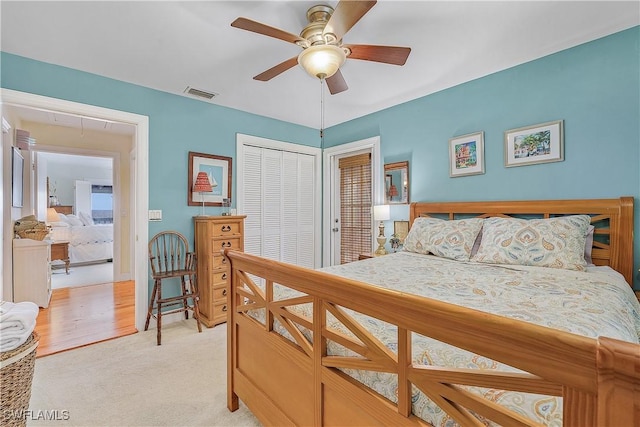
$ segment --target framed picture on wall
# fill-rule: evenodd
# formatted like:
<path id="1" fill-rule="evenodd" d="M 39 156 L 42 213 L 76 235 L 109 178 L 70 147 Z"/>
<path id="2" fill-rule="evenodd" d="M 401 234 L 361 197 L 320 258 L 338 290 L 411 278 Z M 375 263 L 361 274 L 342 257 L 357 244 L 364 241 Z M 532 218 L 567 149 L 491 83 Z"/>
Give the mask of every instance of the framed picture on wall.
<path id="1" fill-rule="evenodd" d="M 504 131 L 505 154 L 505 167 L 510 167 L 544 163 L 563 161 L 564 157 L 563 124 L 563 120 L 551 122 Z"/>
<path id="2" fill-rule="evenodd" d="M 223 199 L 231 199 L 232 179 L 232 158 L 195 152 L 189 152 L 188 169 L 188 206 L 223 206 Z M 212 192 L 202 192 L 194 191 L 194 185 L 199 172 L 204 172 L 207 176 L 212 188 Z"/>
<path id="3" fill-rule="evenodd" d="M 482 131 L 456 137 L 449 140 L 450 173 L 450 177 L 456 177 L 481 174 L 485 174 L 484 163 L 484 136 Z"/>

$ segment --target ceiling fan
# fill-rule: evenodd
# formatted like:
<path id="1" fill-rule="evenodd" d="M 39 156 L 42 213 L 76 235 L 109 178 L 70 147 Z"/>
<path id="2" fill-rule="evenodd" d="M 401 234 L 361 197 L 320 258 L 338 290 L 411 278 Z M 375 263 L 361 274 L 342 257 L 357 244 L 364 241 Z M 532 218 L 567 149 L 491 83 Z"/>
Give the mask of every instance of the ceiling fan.
<path id="1" fill-rule="evenodd" d="M 255 80 L 267 81 L 299 64 L 312 76 L 325 80 L 331 94 L 336 94 L 349 89 L 339 69 L 347 59 L 357 59 L 399 65 L 404 65 L 412 49 L 407 47 L 349 44 L 342 44 L 342 37 L 375 5 L 377 1 L 359 1 L 341 0 L 335 9 L 327 5 L 317 5 L 308 9 L 307 14 L 308 23 L 298 35 L 242 17 L 236 19 L 231 26 L 293 43 L 304 49 L 299 55 L 284 61 L 254 77 Z"/>

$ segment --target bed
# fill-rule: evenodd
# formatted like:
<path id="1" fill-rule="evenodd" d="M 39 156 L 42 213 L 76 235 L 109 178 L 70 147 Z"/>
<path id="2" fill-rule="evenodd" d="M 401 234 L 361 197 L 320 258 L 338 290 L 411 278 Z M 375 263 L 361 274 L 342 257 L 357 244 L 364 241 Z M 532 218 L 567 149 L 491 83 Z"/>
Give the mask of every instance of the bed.
<path id="1" fill-rule="evenodd" d="M 515 216 L 530 219 L 585 215 L 593 227 L 590 264 L 582 270 L 459 260 L 406 252 L 318 270 L 310 270 L 234 251 L 225 251 L 231 270 L 228 324 L 228 409 L 237 410 L 240 398 L 262 423 L 269 425 L 539 425 L 615 426 L 640 424 L 640 307 L 631 289 L 633 270 L 633 197 L 614 199 L 545 201 L 416 203 L 410 206 L 412 228 L 424 218 L 445 216 L 448 221 L 462 221 L 474 218 L 493 220 Z M 484 225 L 480 248 L 491 249 L 490 228 Z M 538 309 L 548 303 L 553 310 L 544 314 Z M 519 286 L 531 277 L 533 287 Z M 425 283 L 416 280 L 430 270 Z"/>
<path id="2" fill-rule="evenodd" d="M 69 242 L 69 256 L 71 264 L 76 264 L 102 262 L 113 259 L 113 224 L 94 224 L 89 218 L 85 218 L 84 221 L 74 215 L 65 215 L 59 213 L 60 221 L 53 222 L 49 238 L 55 242 L 61 241 L 65 241 Z"/>

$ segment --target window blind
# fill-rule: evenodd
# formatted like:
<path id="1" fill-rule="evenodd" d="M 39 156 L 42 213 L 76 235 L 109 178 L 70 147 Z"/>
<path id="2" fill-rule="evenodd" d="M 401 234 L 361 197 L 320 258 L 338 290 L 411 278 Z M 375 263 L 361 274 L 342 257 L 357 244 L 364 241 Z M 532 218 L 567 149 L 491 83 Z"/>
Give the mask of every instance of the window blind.
<path id="1" fill-rule="evenodd" d="M 341 222 L 340 251 L 340 260 L 341 264 L 358 260 L 359 254 L 371 252 L 372 244 L 372 196 L 371 157 L 370 153 L 365 153 L 339 159 L 338 165 L 340 173 L 340 218 Z"/>

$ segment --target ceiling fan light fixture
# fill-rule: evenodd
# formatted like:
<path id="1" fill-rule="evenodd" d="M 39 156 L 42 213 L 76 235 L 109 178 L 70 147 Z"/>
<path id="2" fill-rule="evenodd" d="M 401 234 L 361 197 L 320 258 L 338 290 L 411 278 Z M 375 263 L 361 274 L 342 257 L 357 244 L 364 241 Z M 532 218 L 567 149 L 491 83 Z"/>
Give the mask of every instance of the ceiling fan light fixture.
<path id="1" fill-rule="evenodd" d="M 344 63 L 346 59 L 346 54 L 343 48 L 333 45 L 324 44 L 320 45 L 311 46 L 301 52 L 298 58 L 298 62 L 309 75 L 320 79 L 325 79 L 333 76 Z"/>

